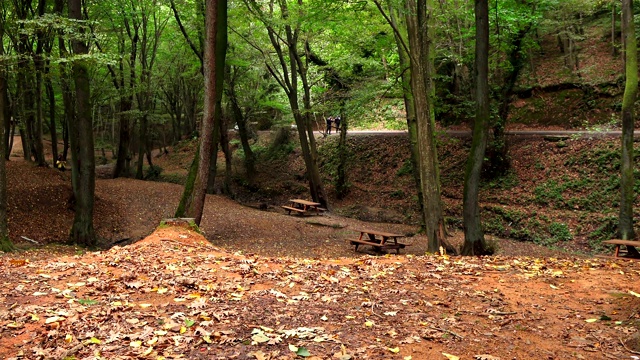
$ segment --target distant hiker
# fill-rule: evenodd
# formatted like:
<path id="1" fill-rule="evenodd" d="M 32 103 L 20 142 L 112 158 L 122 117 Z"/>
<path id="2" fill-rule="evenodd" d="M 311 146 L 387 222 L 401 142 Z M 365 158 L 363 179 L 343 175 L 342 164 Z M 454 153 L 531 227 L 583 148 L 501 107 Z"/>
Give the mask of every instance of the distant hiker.
<path id="1" fill-rule="evenodd" d="M 331 134 L 331 131 L 333 119 L 331 116 L 326 119 L 326 132 L 329 134 Z"/>
<path id="2" fill-rule="evenodd" d="M 63 156 L 64 155 L 60 154 L 58 156 L 55 164 L 57 169 L 61 171 L 65 171 L 66 167 L 66 161 L 64 161 Z"/>
<path id="3" fill-rule="evenodd" d="M 340 126 L 341 118 L 340 116 L 337 116 L 334 121 L 335 123 L 336 133 L 340 130 Z"/>

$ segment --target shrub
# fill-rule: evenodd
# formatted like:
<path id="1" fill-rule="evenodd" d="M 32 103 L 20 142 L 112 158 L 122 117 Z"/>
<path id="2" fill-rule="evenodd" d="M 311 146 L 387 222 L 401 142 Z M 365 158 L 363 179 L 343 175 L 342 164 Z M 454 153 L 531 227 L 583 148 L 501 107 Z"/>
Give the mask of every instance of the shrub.
<path id="1" fill-rule="evenodd" d="M 146 170 L 144 178 L 147 180 L 158 180 L 163 170 L 161 166 L 153 165 L 149 167 Z"/>

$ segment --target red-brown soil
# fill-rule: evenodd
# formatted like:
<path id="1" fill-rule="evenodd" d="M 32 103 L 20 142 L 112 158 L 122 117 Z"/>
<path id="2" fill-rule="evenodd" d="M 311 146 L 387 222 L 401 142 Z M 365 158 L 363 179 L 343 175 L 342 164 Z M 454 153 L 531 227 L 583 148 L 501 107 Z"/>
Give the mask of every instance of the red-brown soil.
<path id="1" fill-rule="evenodd" d="M 599 259 L 506 257 L 452 258 L 445 256 L 385 256 L 315 260 L 235 254 L 209 243 L 202 236 L 187 228 L 163 227 L 136 244 L 82 255 L 55 256 L 44 249 L 0 256 L 0 357 L 7 359 L 88 358 L 131 359 L 135 358 L 244 359 L 295 359 L 297 350 L 312 359 L 539 359 L 607 359 L 628 358 L 634 342 L 622 343 L 637 332 L 638 285 L 639 262 L 631 260 L 613 262 Z"/>
<path id="2" fill-rule="evenodd" d="M 161 227 L 152 233 L 163 218 L 171 217 L 182 190 L 181 185 L 125 179 L 98 179 L 96 186 L 95 230 L 104 242 L 127 244 L 151 233 L 145 240 L 99 252 L 52 246 L 0 256 L 0 358 L 156 358 L 281 359 L 297 358 L 290 345 L 308 350 L 311 359 L 447 359 L 444 353 L 464 359 L 594 359 L 627 358 L 635 349 L 640 288 L 636 284 L 640 263 L 632 260 L 613 261 L 572 256 L 564 250 L 542 247 L 529 242 L 496 239 L 500 256 L 481 258 L 424 256 L 426 239 L 419 234 L 405 239 L 411 245 L 402 255 L 372 256 L 355 253 L 347 241 L 358 234 L 352 230 L 363 227 L 411 234 L 417 231 L 411 208 L 410 178 L 396 175 L 404 160 L 401 137 L 390 137 L 368 150 L 363 144 L 378 141 L 371 138 L 353 141 L 360 159 L 370 166 L 352 170 L 353 192 L 324 216 L 287 216 L 277 206 L 289 196 L 304 196 L 304 180 L 295 180 L 301 169 L 293 153 L 289 165 L 273 162 L 268 177 L 260 176 L 260 186 L 271 191 L 250 193 L 240 187 L 236 195 L 250 205 L 267 204 L 267 211 L 216 195 L 208 196 L 201 228 L 206 237 L 184 228 Z M 35 167 L 16 158 L 9 162 L 9 221 L 12 237 L 22 246 L 29 244 L 18 235 L 44 243 L 64 241 L 72 220 L 69 173 Z M 513 149 L 522 181 L 506 191 L 521 199 L 519 207 L 543 209 L 531 203 L 530 190 L 538 180 L 532 160 L 544 156 L 548 168 L 564 162 L 563 152 L 598 145 L 597 140 L 571 140 L 566 148 L 539 140 L 520 140 Z M 453 143 L 442 156 L 445 206 L 449 214 L 456 214 L 462 188 L 453 185 L 463 163 L 464 144 L 450 138 Z M 183 171 L 190 161 L 177 150 L 155 160 L 170 172 Z M 485 207 L 503 198 L 495 188 L 484 191 Z M 375 220 L 406 219 L 408 224 L 369 222 L 339 215 L 346 214 Z M 453 231 L 452 242 L 462 242 L 460 233 Z M 380 150 L 387 155 L 380 161 L 375 159 Z M 390 196 L 400 189 L 405 196 Z"/>

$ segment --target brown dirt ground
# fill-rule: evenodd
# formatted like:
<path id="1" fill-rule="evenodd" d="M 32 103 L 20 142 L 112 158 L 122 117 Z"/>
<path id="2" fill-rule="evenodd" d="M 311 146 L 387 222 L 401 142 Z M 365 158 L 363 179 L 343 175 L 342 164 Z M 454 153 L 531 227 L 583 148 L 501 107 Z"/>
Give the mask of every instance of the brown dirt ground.
<path id="1" fill-rule="evenodd" d="M 410 179 L 394 176 L 403 163 L 402 151 L 389 151 L 402 145 L 403 139 L 390 136 L 373 150 L 363 146 L 373 138 L 354 139 L 353 148 L 368 165 L 353 171 L 354 187 L 349 198 L 335 203 L 333 211 L 321 216 L 286 216 L 278 206 L 288 197 L 303 195 L 304 181 L 295 180 L 301 169 L 292 153 L 290 164 L 270 163 L 268 174 L 281 176 L 262 177 L 261 187 L 272 191 L 236 194 L 247 206 L 220 195 L 208 196 L 201 228 L 208 240 L 188 229 L 160 228 L 152 234 L 162 218 L 171 217 L 182 189 L 181 185 L 125 179 L 98 179 L 96 186 L 95 230 L 105 243 L 121 241 L 123 245 L 151 234 L 145 240 L 101 252 L 85 253 L 84 249 L 50 246 L 0 256 L 0 358 L 98 358 L 116 359 L 174 357 L 232 359 L 294 359 L 289 345 L 307 348 L 313 359 L 446 359 L 445 353 L 465 359 L 603 359 L 628 357 L 638 326 L 639 262 L 579 258 L 561 249 L 551 249 L 530 243 L 498 239 L 500 256 L 483 258 L 424 256 L 426 238 L 416 235 L 405 238 L 411 245 L 402 255 L 372 256 L 356 253 L 346 241 L 358 234 L 352 230 L 363 227 L 412 234 L 417 230 L 411 210 Z M 69 173 L 35 167 L 16 158 L 9 163 L 9 231 L 21 246 L 28 244 L 19 235 L 44 243 L 55 243 L 65 238 L 72 221 Z M 539 141 L 521 140 L 514 152 L 523 151 L 533 158 L 543 153 L 552 164 L 563 150 Z M 454 146 L 442 155 L 444 183 L 456 181 L 446 174 L 460 172 L 462 146 Z M 167 169 L 188 167 L 188 161 L 176 151 L 155 159 Z M 509 191 L 523 197 L 521 207 L 533 207 L 524 190 L 538 181 L 525 166 L 521 171 L 533 180 Z M 446 211 L 454 215 L 461 188 L 445 187 Z M 389 196 L 399 189 L 407 193 L 401 199 Z M 408 225 L 381 221 L 406 218 Z M 589 147 L 594 143 L 577 141 L 573 146 Z M 460 232 L 453 232 L 453 242 L 462 242 Z M 388 153 L 381 161 L 374 160 L 380 151 Z M 484 201 L 496 201 L 489 190 Z M 257 209 L 257 204 L 267 204 L 268 210 Z M 341 214 L 351 215 L 373 221 L 358 220 Z M 517 159 L 530 165 L 525 155 Z"/>
<path id="2" fill-rule="evenodd" d="M 568 258 L 493 257 L 479 258 L 452 258 L 445 256 L 367 256 L 318 260 L 233 253 L 212 244 L 188 228 L 164 227 L 135 244 L 99 252 L 61 256 L 44 249 L 0 256 L 0 357 L 7 359 L 99 359 L 178 358 L 201 359 L 294 359 L 296 349 L 307 349 L 310 359 L 578 359 L 628 359 L 637 329 L 640 290 L 635 282 L 640 271 L 640 262 Z"/>

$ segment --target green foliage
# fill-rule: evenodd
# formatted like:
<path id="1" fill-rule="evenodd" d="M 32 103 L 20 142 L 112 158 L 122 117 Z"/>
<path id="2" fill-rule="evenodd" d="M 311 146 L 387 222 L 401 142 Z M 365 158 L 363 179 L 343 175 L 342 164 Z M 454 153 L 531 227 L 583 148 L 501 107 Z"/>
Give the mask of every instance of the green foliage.
<path id="1" fill-rule="evenodd" d="M 147 180 L 158 180 L 160 177 L 163 170 L 163 168 L 159 166 L 155 165 L 146 168 L 144 179 Z"/>
<path id="2" fill-rule="evenodd" d="M 397 170 L 396 174 L 398 177 L 408 175 L 412 175 L 413 171 L 413 165 L 411 159 L 406 159 L 403 163 L 401 167 Z"/>
<path id="3" fill-rule="evenodd" d="M 0 236 L 0 251 L 5 252 L 13 252 L 15 249 L 15 247 L 9 238 L 4 236 Z"/>
<path id="4" fill-rule="evenodd" d="M 615 238 L 617 234 L 618 228 L 618 217 L 614 215 L 610 215 L 603 218 L 598 221 L 601 225 L 596 228 L 597 229 L 588 234 L 589 244 L 594 251 L 602 251 L 605 247 L 601 242 L 605 240 L 609 240 Z"/>
<path id="5" fill-rule="evenodd" d="M 553 222 L 549 225 L 548 230 L 550 237 L 548 240 L 548 244 L 554 244 L 560 242 L 569 241 L 573 239 L 573 236 L 568 226 L 563 223 Z"/>
<path id="6" fill-rule="evenodd" d="M 518 185 L 518 178 L 516 173 L 510 171 L 504 175 L 493 179 L 492 179 L 482 187 L 486 187 L 490 189 L 499 189 L 506 190 L 514 188 Z"/>
<path id="7" fill-rule="evenodd" d="M 396 199 L 402 199 L 406 197 L 406 194 L 401 190 L 394 190 L 390 195 L 391 198 Z"/>
<path id="8" fill-rule="evenodd" d="M 78 299 L 78 303 L 79 303 L 84 306 L 89 306 L 98 304 L 99 302 L 95 300 L 89 299 Z"/>

